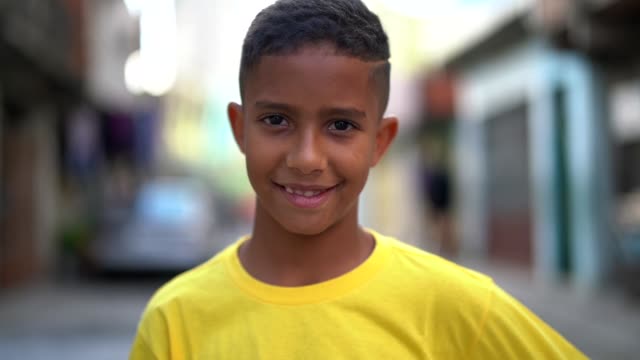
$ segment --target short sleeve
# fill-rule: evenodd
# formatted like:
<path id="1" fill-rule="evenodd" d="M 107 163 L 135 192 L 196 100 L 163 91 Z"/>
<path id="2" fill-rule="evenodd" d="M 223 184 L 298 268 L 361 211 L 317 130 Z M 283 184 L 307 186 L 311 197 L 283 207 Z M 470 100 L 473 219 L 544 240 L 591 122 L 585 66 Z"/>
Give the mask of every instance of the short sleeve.
<path id="1" fill-rule="evenodd" d="M 159 308 L 148 307 L 145 311 L 140 321 L 136 335 L 130 351 L 129 360 L 146 360 L 150 359 L 155 360 L 169 359 L 169 341 L 166 321 Z"/>
<path id="2" fill-rule="evenodd" d="M 144 337 L 139 333 L 137 333 L 130 351 L 129 360 L 156 360 L 158 359 L 152 351 Z"/>
<path id="3" fill-rule="evenodd" d="M 587 357 L 577 349 L 552 328 L 518 301 L 498 287 L 494 285 L 489 302 L 485 318 L 475 343 L 470 350 L 469 357 L 473 359 L 585 359 Z"/>

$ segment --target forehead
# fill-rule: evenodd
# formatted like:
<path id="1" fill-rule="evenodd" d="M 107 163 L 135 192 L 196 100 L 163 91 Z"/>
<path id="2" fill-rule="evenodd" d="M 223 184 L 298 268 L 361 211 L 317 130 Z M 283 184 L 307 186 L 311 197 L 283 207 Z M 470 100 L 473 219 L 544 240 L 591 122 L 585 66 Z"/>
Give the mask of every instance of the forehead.
<path id="1" fill-rule="evenodd" d="M 252 106 L 254 102 L 268 101 L 288 104 L 310 110 L 321 107 L 334 106 L 346 106 L 360 108 L 373 118 L 377 104 L 377 96 L 373 84 L 373 71 L 380 62 L 367 62 L 353 57 L 337 54 L 333 48 L 324 46 L 317 47 L 307 47 L 288 55 L 263 56 L 259 62 L 248 74 L 245 85 L 245 106 Z"/>

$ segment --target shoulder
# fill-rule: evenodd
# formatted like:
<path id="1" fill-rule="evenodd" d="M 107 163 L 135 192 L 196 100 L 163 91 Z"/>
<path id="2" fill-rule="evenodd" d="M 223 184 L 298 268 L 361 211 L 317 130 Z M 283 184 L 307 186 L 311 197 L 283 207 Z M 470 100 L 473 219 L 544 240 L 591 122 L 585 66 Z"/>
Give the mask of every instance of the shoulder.
<path id="1" fill-rule="evenodd" d="M 496 286 L 493 292 L 476 341 L 471 352 L 476 358 L 492 358 L 499 356 L 511 358 L 528 359 L 544 358 L 549 359 L 586 359 L 586 357 L 560 334 L 517 300 L 500 288 Z"/>
<path id="2" fill-rule="evenodd" d="M 391 258 L 384 275 L 388 287 L 392 287 L 394 291 L 422 305 L 424 310 L 430 314 L 429 318 L 439 322 L 447 322 L 447 328 L 456 331 L 464 329 L 473 333 L 477 332 L 490 305 L 496 288 L 494 281 L 488 276 L 394 239 L 394 238 L 377 235 L 380 239 L 381 245 L 386 246 L 391 254 Z"/>
<path id="3" fill-rule="evenodd" d="M 456 296 L 465 294 L 475 298 L 479 296 L 485 301 L 495 286 L 494 282 L 489 276 L 460 265 L 436 255 L 402 242 L 392 237 L 380 235 L 374 232 L 374 236 L 391 251 L 392 265 L 390 271 L 397 273 L 399 277 L 415 283 L 439 291 L 438 296 L 445 296 L 453 292 Z"/>
<path id="4" fill-rule="evenodd" d="M 179 323 L 196 321 L 201 315 L 201 309 L 210 309 L 209 305 L 224 302 L 230 302 L 227 298 L 220 302 L 221 297 L 227 296 L 231 291 L 220 291 L 230 287 L 225 268 L 225 261 L 236 248 L 237 243 L 231 245 L 206 262 L 177 276 L 158 289 L 151 298 L 142 314 L 130 356 L 130 359 L 169 358 L 171 337 L 178 336 L 188 336 L 180 332 L 184 327 Z"/>
<path id="5" fill-rule="evenodd" d="M 202 289 L 218 289 L 223 286 L 226 280 L 225 263 L 225 258 L 234 250 L 236 245 L 232 244 L 222 251 L 207 261 L 185 272 L 180 274 L 159 288 L 150 299 L 147 306 L 147 312 L 168 306 L 168 305 L 177 301 L 193 301 L 203 296 L 211 296 L 212 293 L 202 291 Z"/>
<path id="6" fill-rule="evenodd" d="M 462 354 L 466 354 L 480 333 L 496 286 L 490 277 L 452 262 L 441 257 L 403 243 L 393 238 L 380 236 L 381 245 L 388 248 L 391 255 L 383 276 L 385 291 L 395 298 L 401 298 L 403 308 L 411 310 L 425 333 L 429 334 L 429 341 L 437 358 L 446 358 L 457 357 Z"/>
<path id="7" fill-rule="evenodd" d="M 555 359 L 584 359 L 584 355 L 552 328 L 522 304 L 494 283 L 490 277 L 391 238 L 375 234 L 391 251 L 393 260 L 388 270 L 395 284 L 414 289 L 411 295 L 420 298 L 426 308 L 430 328 L 438 330 L 439 343 L 444 347 L 443 354 L 450 353 L 450 348 L 464 349 L 465 357 L 470 359 L 505 358 L 532 359 L 536 358 Z"/>

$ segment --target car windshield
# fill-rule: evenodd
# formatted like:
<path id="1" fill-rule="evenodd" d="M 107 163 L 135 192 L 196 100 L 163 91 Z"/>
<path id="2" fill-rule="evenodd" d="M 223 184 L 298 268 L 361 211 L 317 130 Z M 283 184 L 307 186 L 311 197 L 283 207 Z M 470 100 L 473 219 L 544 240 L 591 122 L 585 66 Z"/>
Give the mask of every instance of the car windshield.
<path id="1" fill-rule="evenodd" d="M 195 190 L 183 185 L 177 184 L 151 184 L 144 187 L 139 194 L 136 211 L 141 221 L 165 224 L 170 223 L 183 223 L 188 222 L 196 218 L 201 209 L 201 196 Z"/>

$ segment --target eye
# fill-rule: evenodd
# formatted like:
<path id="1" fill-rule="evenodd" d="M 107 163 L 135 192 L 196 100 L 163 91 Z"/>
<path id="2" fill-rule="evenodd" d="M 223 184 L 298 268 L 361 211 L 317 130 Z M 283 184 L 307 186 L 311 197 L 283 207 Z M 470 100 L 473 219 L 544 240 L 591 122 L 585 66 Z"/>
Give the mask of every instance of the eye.
<path id="1" fill-rule="evenodd" d="M 284 116 L 279 115 L 275 114 L 276 115 L 269 115 L 262 118 L 261 121 L 270 126 L 277 127 L 285 127 L 289 125 L 288 122 Z"/>
<path id="2" fill-rule="evenodd" d="M 336 120 L 338 121 L 335 121 L 329 126 L 329 130 L 334 130 L 339 132 L 343 132 L 357 128 L 356 127 L 352 122 L 345 120 Z"/>

